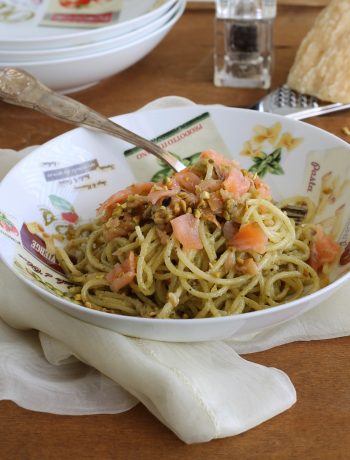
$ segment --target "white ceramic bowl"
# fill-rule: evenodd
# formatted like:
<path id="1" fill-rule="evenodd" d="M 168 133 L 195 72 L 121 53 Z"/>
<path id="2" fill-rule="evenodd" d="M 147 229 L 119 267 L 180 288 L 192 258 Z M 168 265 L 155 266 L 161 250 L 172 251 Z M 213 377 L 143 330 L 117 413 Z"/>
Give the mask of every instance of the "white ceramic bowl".
<path id="1" fill-rule="evenodd" d="M 280 145 L 281 157 L 271 164 L 265 178 L 271 186 L 274 197 L 278 200 L 296 194 L 307 195 L 317 203 L 320 199 L 322 179 L 326 174 L 332 185 L 332 192 L 323 198 L 323 211 L 316 216 L 318 220 L 325 220 L 325 230 L 329 231 L 333 216 L 338 216 L 337 239 L 345 249 L 338 265 L 331 272 L 331 284 L 310 295 L 284 305 L 246 314 L 217 318 L 182 320 L 145 319 L 110 314 L 92 310 L 75 304 L 62 297 L 65 288 L 63 276 L 46 265 L 55 262 L 47 259 L 40 241 L 26 230 L 24 223 L 39 222 L 48 233 L 53 233 L 77 216 L 82 220 L 93 218 L 98 204 L 113 193 L 135 181 L 149 179 L 160 166 L 153 156 L 137 152 L 133 155 L 122 155 L 131 145 L 112 137 L 80 128 L 73 130 L 50 141 L 37 149 L 13 168 L 3 180 L 0 187 L 0 253 L 4 262 L 18 277 L 51 303 L 76 318 L 132 336 L 165 341 L 197 341 L 222 339 L 258 331 L 296 317 L 326 299 L 339 287 L 350 279 L 350 185 L 350 150 L 348 144 L 333 135 L 307 124 L 279 116 L 241 109 L 195 105 L 187 107 L 139 112 L 114 118 L 117 122 L 147 138 L 155 138 L 184 124 L 183 130 L 176 130 L 164 138 L 175 154 L 185 157 L 209 147 L 215 148 L 239 160 L 243 167 L 249 168 L 257 161 L 247 143 L 259 132 L 261 147 L 268 156 Z"/>
<path id="2" fill-rule="evenodd" d="M 151 22 L 127 33 L 103 40 L 99 40 L 95 42 L 83 45 L 43 50 L 0 50 L 0 65 L 5 62 L 14 66 L 21 66 L 24 62 L 33 63 L 37 61 L 44 61 L 48 62 L 59 59 L 73 58 L 77 58 L 114 49 L 115 50 L 139 40 L 144 39 L 167 23 L 179 10 L 180 5 L 184 2 L 180 0 L 171 7 L 171 8 L 158 18 Z"/>
<path id="3" fill-rule="evenodd" d="M 155 48 L 167 34 L 175 24 L 181 16 L 185 7 L 185 1 L 178 2 L 178 7 L 172 16 L 167 22 L 157 29 L 145 36 L 126 44 L 86 55 L 66 58 L 45 60 L 32 62 L 16 62 L 16 67 L 20 68 L 32 74 L 50 88 L 59 91 L 66 92 L 73 92 L 90 86 L 105 78 L 118 73 L 124 70 L 139 61 Z M 4 68 L 14 66 L 13 62 L 1 62 L 0 67 Z"/>
<path id="4" fill-rule="evenodd" d="M 44 0 L 35 8 L 35 14 L 31 20 L 22 22 L 9 21 L 8 23 L 2 22 L 0 30 L 0 49 L 5 50 L 28 50 L 51 49 L 74 46 L 92 43 L 109 38 L 120 36 L 131 31 L 150 23 L 158 18 L 166 12 L 177 0 L 165 0 L 161 3 L 156 0 L 128 0 L 122 3 L 122 7 L 118 21 L 111 25 L 103 27 L 89 29 L 60 27 L 49 27 L 41 26 L 40 22 L 44 14 L 47 7 L 48 0 Z M 18 8 L 27 6 L 18 4 Z"/>

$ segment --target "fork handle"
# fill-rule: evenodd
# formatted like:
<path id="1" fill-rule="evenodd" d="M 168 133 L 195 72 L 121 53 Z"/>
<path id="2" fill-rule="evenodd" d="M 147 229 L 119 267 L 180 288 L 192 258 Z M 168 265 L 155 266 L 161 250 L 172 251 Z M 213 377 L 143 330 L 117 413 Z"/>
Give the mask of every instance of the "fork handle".
<path id="1" fill-rule="evenodd" d="M 313 117 L 315 116 L 319 116 L 338 111 L 344 110 L 350 108 L 350 104 L 335 103 L 327 105 L 311 108 L 285 115 L 286 117 L 291 118 L 296 120 L 300 120 Z"/>
<path id="2" fill-rule="evenodd" d="M 75 100 L 51 90 L 33 76 L 24 71 L 14 68 L 6 68 L 0 72 L 0 99 L 8 103 L 33 109 L 43 113 L 49 116 L 74 125 L 92 128 L 114 136 L 128 142 L 149 152 L 166 162 L 176 171 L 183 169 L 184 165 L 173 156 L 152 142 L 136 134 L 117 124 L 85 105 Z"/>

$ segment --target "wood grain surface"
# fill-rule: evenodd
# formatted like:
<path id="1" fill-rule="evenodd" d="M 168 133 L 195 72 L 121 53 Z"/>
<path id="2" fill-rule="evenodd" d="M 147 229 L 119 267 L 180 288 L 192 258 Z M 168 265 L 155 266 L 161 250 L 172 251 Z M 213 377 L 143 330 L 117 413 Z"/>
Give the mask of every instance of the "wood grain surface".
<path id="1" fill-rule="evenodd" d="M 248 355 L 247 359 L 284 370 L 290 377 L 296 388 L 298 401 L 290 410 L 241 435 L 201 444 L 187 446 L 140 405 L 128 412 L 116 415 L 76 416 L 62 416 L 28 411 L 8 401 L 0 402 L 0 460 L 59 459 L 92 459 L 149 460 L 153 459 L 212 460 L 220 459 L 263 460 L 305 459 L 310 460 L 345 460 L 350 458 L 350 394 L 349 337 L 330 340 L 288 344 L 264 352 Z M 156 98 L 169 95 L 185 96 L 198 103 L 209 104 L 215 103 L 243 107 L 248 106 L 264 95 L 263 90 L 247 90 L 213 87 L 213 11 L 196 9 L 187 11 L 167 37 L 151 54 L 129 69 L 85 91 L 74 94 L 75 98 L 108 116 L 133 111 Z M 68 130 L 69 126 L 29 110 L 0 103 L 0 147 L 18 149 L 35 144 L 40 144 Z M 319 9 L 314 7 L 281 6 L 276 20 L 275 37 L 275 60 L 273 86 L 278 86 L 285 81 L 300 41 L 312 24 Z M 350 111 L 309 120 L 308 122 L 327 130 L 346 140 L 350 139 L 340 130 L 344 126 L 350 127 Z"/>

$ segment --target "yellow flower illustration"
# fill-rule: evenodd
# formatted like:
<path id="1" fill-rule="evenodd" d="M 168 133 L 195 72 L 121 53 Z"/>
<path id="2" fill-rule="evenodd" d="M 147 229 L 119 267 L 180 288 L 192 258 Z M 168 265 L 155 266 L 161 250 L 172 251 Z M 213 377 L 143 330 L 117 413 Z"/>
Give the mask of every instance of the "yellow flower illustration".
<path id="1" fill-rule="evenodd" d="M 281 147 L 281 148 L 285 147 L 289 151 L 290 151 L 297 147 L 303 140 L 303 138 L 293 138 L 291 134 L 289 133 L 283 133 L 277 145 L 277 147 Z"/>
<path id="2" fill-rule="evenodd" d="M 275 143 L 280 133 L 282 128 L 281 123 L 278 122 L 269 128 L 265 127 L 261 125 L 257 125 L 254 129 L 255 135 L 252 140 L 257 144 L 261 144 L 266 141 L 268 141 L 272 146 Z"/>
<path id="3" fill-rule="evenodd" d="M 254 158 L 255 157 L 261 157 L 264 155 L 260 148 L 254 147 L 251 141 L 247 141 L 245 142 L 244 143 L 243 148 L 240 153 L 240 155 L 246 156 Z"/>

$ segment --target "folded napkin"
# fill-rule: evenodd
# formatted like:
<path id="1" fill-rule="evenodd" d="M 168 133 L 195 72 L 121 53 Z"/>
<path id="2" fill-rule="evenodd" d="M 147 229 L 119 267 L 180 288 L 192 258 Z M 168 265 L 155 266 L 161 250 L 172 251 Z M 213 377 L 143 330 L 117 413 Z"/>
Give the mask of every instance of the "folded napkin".
<path id="1" fill-rule="evenodd" d="M 0 331 L 0 399 L 10 399 L 28 409 L 63 414 L 117 413 L 127 410 L 140 401 L 181 439 L 187 443 L 202 442 L 243 432 L 288 409 L 296 400 L 295 390 L 287 375 L 278 369 L 265 367 L 243 359 L 238 355 L 267 349 L 285 343 L 300 340 L 322 339 L 350 335 L 349 285 L 341 289 L 329 300 L 298 318 L 259 333 L 224 342 L 192 343 L 168 343 L 130 338 L 73 318 L 52 306 L 23 284 L 0 262 Z M 0 179 L 20 157 L 28 153 L 2 150 L 0 154 Z M 148 109 L 192 103 L 182 98 L 170 97 L 159 100 L 146 107 Z"/>

